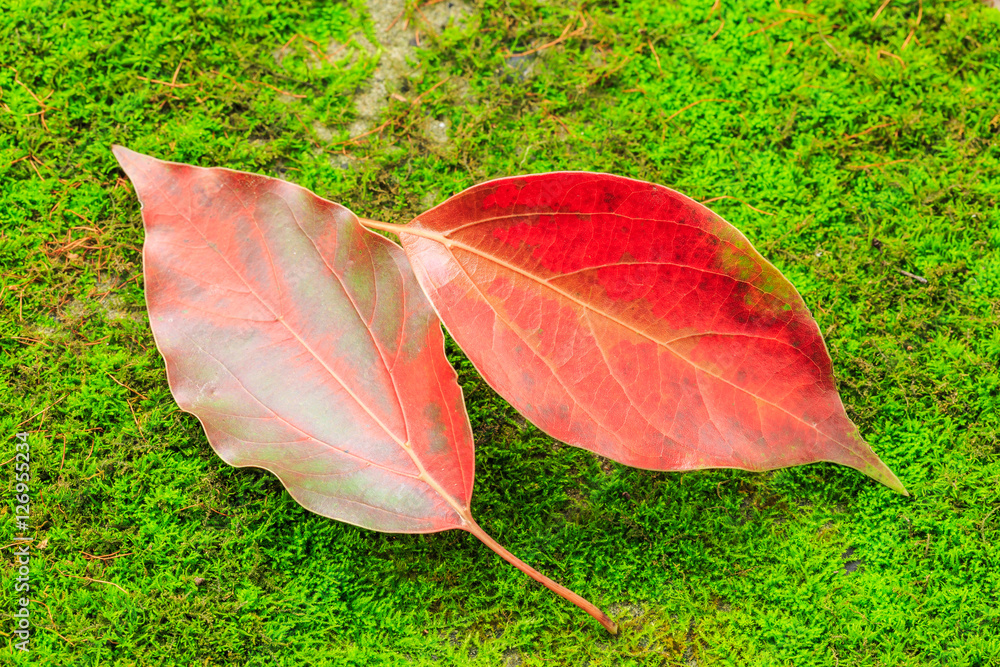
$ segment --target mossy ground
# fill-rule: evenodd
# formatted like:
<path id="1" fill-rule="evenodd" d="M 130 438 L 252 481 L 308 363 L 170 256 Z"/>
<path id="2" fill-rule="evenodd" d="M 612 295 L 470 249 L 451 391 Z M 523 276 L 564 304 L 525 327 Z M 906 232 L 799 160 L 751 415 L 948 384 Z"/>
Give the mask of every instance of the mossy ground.
<path id="1" fill-rule="evenodd" d="M 7 0 L 0 15 L 0 255 L 4 276 L 0 317 L 4 546 L 13 540 L 14 433 L 30 431 L 32 466 L 32 651 L 26 657 L 13 649 L 14 567 L 3 558 L 0 660 L 45 665 L 917 665 L 1000 665 L 1000 452 L 997 441 L 1000 376 L 1000 11 L 972 1 L 892 0 L 873 21 L 880 3 L 844 0 L 573 3 L 484 0 L 444 28 L 412 3 L 398 21 L 414 34 L 410 66 L 388 78 L 382 130 L 348 144 L 358 97 L 379 66 L 378 36 L 364 4 L 310 1 L 104 2 Z M 212 452 L 196 421 L 173 404 L 143 308 L 139 205 L 108 149 L 113 141 L 162 158 L 283 176 L 368 217 L 400 222 L 478 180 L 519 173 L 571 169 L 612 172 L 664 184 L 704 201 L 743 231 L 799 288 L 826 336 L 848 413 L 914 496 L 905 499 L 843 467 L 818 465 L 758 474 L 730 471 L 659 473 L 626 468 L 552 441 L 529 426 L 487 388 L 453 346 L 478 443 L 475 512 L 482 525 L 513 552 L 610 611 L 623 626 L 617 639 L 460 532 L 420 536 L 377 534 L 308 514 L 266 473 L 228 468 Z"/>

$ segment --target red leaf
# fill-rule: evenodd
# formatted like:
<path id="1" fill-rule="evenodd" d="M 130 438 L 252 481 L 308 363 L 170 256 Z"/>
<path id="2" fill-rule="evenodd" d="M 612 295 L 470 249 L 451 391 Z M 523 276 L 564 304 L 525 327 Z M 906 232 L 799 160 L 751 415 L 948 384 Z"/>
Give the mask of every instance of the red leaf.
<path id="1" fill-rule="evenodd" d="M 474 445 L 461 391 L 444 354 L 441 326 L 422 293 L 401 248 L 361 227 L 351 211 L 283 181 L 224 169 L 206 169 L 164 162 L 115 146 L 114 153 L 132 181 L 142 204 L 145 227 L 144 270 L 147 302 L 153 334 L 166 362 L 169 385 L 180 407 L 198 416 L 215 451 L 230 465 L 259 467 L 272 471 L 301 505 L 314 512 L 372 530 L 422 534 L 454 528 L 470 531 L 503 558 L 595 617 L 612 633 L 617 626 L 592 604 L 522 563 L 489 537 L 473 520 L 470 509 L 474 475 Z"/>
<path id="2" fill-rule="evenodd" d="M 430 532 L 460 527 L 472 493 L 474 448 L 460 390 L 443 355 L 443 343 L 437 321 L 411 279 L 405 259 L 392 243 L 361 228 L 352 212 L 283 181 L 238 172 L 165 163 L 120 148 L 115 151 L 142 200 L 146 234 L 144 265 L 148 310 L 156 342 L 166 362 L 170 386 L 180 407 L 198 416 L 219 456 L 232 465 L 262 467 L 275 473 L 301 505 L 320 514 L 375 530 L 401 532 Z M 427 402 L 399 401 L 400 393 L 415 393 Z"/>
<path id="3" fill-rule="evenodd" d="M 576 171 L 499 179 L 470 188 L 403 226 L 371 225 L 399 232 L 418 279 L 452 335 L 490 385 L 530 420 L 553 437 L 632 466 L 660 470 L 684 470 L 721 467 L 761 470 L 821 461 L 847 464 L 905 494 L 902 484 L 868 447 L 845 412 L 834 383 L 831 361 L 817 325 L 792 285 L 732 226 L 697 202 L 664 187 L 615 176 Z"/>

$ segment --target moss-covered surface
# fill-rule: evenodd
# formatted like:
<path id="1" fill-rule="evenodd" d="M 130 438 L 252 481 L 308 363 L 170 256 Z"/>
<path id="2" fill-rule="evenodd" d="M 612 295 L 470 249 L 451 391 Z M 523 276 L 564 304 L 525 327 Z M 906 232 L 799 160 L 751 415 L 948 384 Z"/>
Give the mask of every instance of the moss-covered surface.
<path id="1" fill-rule="evenodd" d="M 410 6 L 391 29 L 408 52 L 371 50 L 387 33 L 386 7 L 320 2 L 100 2 L 15 0 L 0 12 L 0 191 L 2 472 L 1 545 L 14 542 L 14 433 L 28 430 L 32 461 L 31 654 L 15 652 L 10 619 L 15 610 L 13 548 L 3 550 L 0 661 L 52 665 L 626 665 L 1000 665 L 1000 451 L 997 443 L 1000 352 L 1000 12 L 973 1 L 891 0 L 874 21 L 879 2 L 816 0 L 780 6 L 777 1 L 560 3 L 487 0 L 477 7 Z M 409 537 L 371 533 L 306 513 L 265 473 L 227 468 L 212 452 L 196 421 L 173 403 L 143 309 L 138 203 L 108 149 L 113 141 L 167 159 L 281 175 L 372 218 L 401 222 L 459 189 L 490 177 L 558 169 L 606 171 L 662 183 L 705 201 L 744 232 L 800 288 L 827 339 L 849 415 L 914 495 L 903 499 L 847 468 L 818 465 L 761 474 L 725 471 L 660 474 L 614 465 L 540 435 L 491 392 L 453 347 L 478 443 L 475 512 L 484 527 L 519 556 L 609 610 L 623 625 L 618 639 L 461 532 Z"/>

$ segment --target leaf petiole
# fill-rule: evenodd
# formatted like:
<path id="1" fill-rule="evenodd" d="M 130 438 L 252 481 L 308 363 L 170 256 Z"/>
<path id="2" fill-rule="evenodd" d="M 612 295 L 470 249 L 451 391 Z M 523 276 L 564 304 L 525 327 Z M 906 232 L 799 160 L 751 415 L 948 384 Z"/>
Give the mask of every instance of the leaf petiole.
<path id="1" fill-rule="evenodd" d="M 472 534 L 507 562 L 523 572 L 553 592 L 579 607 L 593 617 L 612 635 L 618 635 L 618 626 L 606 613 L 584 598 L 562 585 L 550 579 L 522 561 L 508 551 L 483 530 L 468 513 L 462 511 L 463 517 L 467 525 L 462 527 Z M 403 226 L 358 217 L 360 224 L 366 228 L 398 234 L 402 230 L 405 234 L 406 230 Z M 438 236 L 419 229 L 421 236 Z"/>
<path id="2" fill-rule="evenodd" d="M 484 531 L 471 517 L 467 516 L 468 525 L 463 528 L 472 534 L 507 562 L 523 572 L 553 592 L 579 607 L 598 621 L 611 635 L 618 635 L 618 626 L 606 613 L 584 598 L 562 585 L 550 579 L 522 561 L 508 551 Z"/>

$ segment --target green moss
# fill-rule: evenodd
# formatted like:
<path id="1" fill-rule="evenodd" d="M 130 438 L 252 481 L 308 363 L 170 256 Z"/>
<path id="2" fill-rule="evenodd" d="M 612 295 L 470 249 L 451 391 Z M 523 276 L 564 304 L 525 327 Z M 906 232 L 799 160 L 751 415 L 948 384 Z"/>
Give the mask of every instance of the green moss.
<path id="1" fill-rule="evenodd" d="M 820 0 L 783 7 L 765 0 L 712 3 L 482 3 L 460 24 L 435 22 L 434 6 L 410 7 L 398 20 L 421 30 L 421 44 L 383 112 L 385 128 L 350 144 L 355 97 L 390 54 L 364 48 L 381 38 L 361 3 L 151 3 L 111 0 L 101 3 L 22 1 L 0 17 L 0 302 L 0 397 L 6 462 L 17 430 L 29 430 L 33 465 L 32 664 L 379 665 L 413 664 L 988 665 L 1000 663 L 1000 542 L 998 420 L 1000 397 L 1000 154 L 1000 12 L 970 0 L 942 3 L 892 1 L 873 22 L 878 3 Z M 401 222 L 476 181 L 518 173 L 576 169 L 612 172 L 667 185 L 703 201 L 736 226 L 799 290 L 827 338 L 845 405 L 863 434 L 914 495 L 903 499 L 847 468 L 823 464 L 760 474 L 726 471 L 668 474 L 626 468 L 549 440 L 488 390 L 451 342 L 448 349 L 464 387 L 478 445 L 475 512 L 484 528 L 526 561 L 613 612 L 624 628 L 617 639 L 460 532 L 415 536 L 377 534 L 309 515 L 267 473 L 229 468 L 213 454 L 196 420 L 175 408 L 144 312 L 138 204 L 108 150 L 112 142 L 168 159 L 283 176 L 367 217 Z M 13 568 L 0 573 L 4 618 L 14 610 Z M 13 473 L 5 466 L 3 516 L 13 514 Z M 451 138 L 443 144 L 421 129 L 427 121 L 444 122 Z M 9 635 L 0 658 L 23 660 Z M 546 44 L 565 39 L 519 60 L 505 55 Z M 14 521 L 3 521 L 4 545 L 15 535 Z"/>

